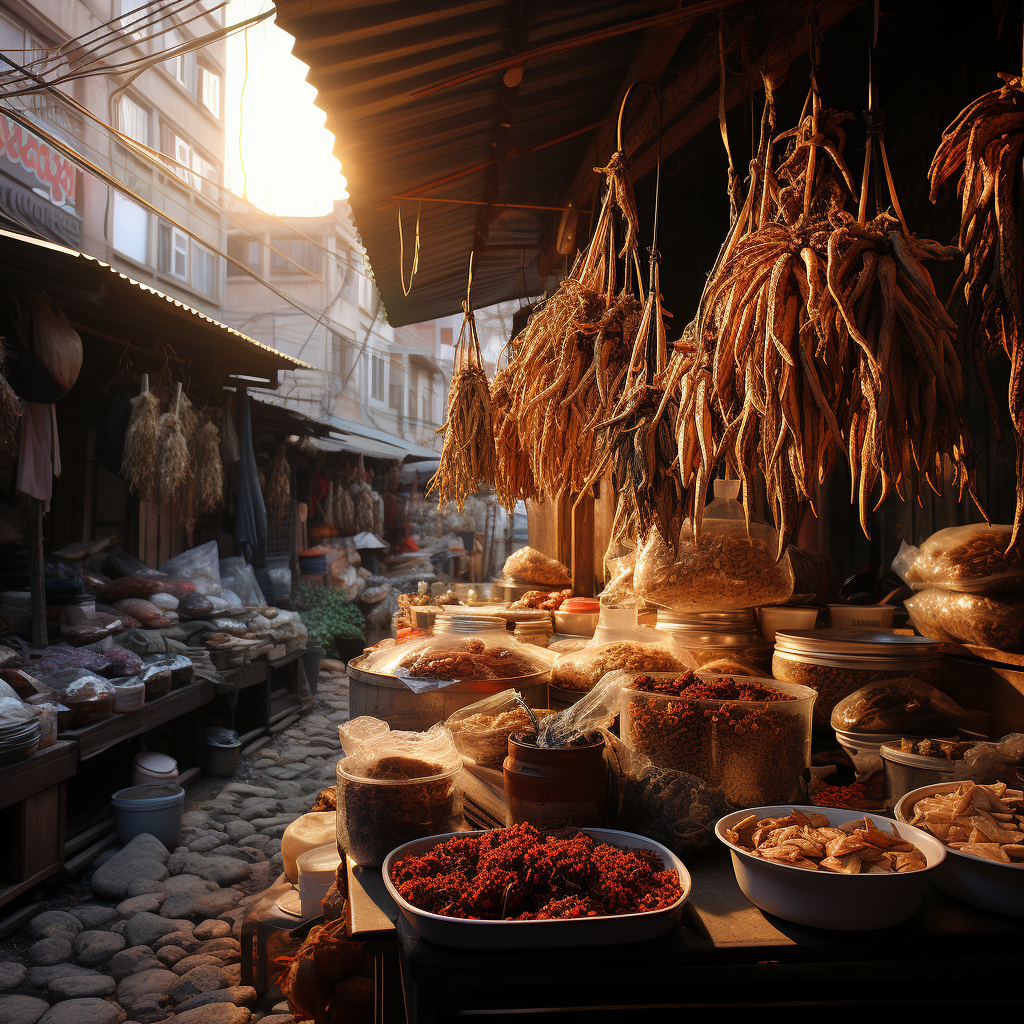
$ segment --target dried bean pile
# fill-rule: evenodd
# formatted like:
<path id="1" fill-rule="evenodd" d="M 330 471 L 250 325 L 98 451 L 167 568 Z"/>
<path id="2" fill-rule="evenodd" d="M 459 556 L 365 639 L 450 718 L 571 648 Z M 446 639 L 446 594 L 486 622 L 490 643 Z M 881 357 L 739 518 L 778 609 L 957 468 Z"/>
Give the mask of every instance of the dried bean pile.
<path id="1" fill-rule="evenodd" d="M 755 682 L 726 677 L 706 682 L 690 671 L 672 680 L 638 677 L 626 699 L 626 728 L 630 744 L 655 764 L 692 774 L 723 790 L 726 800 L 735 807 L 784 802 L 798 793 L 806 755 L 806 727 L 797 714 L 778 714 L 766 705 L 796 700 L 790 695 Z"/>

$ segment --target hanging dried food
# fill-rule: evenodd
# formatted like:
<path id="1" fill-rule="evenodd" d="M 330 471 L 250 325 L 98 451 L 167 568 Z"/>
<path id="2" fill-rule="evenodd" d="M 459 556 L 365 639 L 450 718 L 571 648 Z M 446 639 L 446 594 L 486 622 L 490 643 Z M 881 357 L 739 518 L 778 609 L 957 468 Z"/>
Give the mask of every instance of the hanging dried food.
<path id="1" fill-rule="evenodd" d="M 348 488 L 340 474 L 334 478 L 333 522 L 341 536 L 349 536 L 356 532 L 354 526 L 355 511 L 352 498 Z"/>
<path id="2" fill-rule="evenodd" d="M 534 500 L 538 494 L 529 458 L 524 448 L 520 434 L 518 422 L 512 410 L 512 389 L 515 385 L 516 371 L 510 364 L 499 370 L 491 384 L 491 395 L 492 415 L 495 443 L 495 457 L 493 485 L 501 505 L 511 513 L 519 501 Z"/>
<path id="3" fill-rule="evenodd" d="M 172 409 L 160 417 L 157 434 L 156 455 L 156 482 L 161 500 L 177 503 L 185 496 L 191 472 L 188 444 L 182 419 L 179 414 L 181 410 L 181 385 L 178 383 Z"/>
<path id="4" fill-rule="evenodd" d="M 195 459 L 194 508 L 197 515 L 204 515 L 212 512 L 223 505 L 224 473 L 220 450 L 220 436 L 216 424 L 211 420 L 206 418 L 196 433 L 195 450 Z"/>
<path id="5" fill-rule="evenodd" d="M 529 458 L 538 497 L 556 497 L 564 492 L 582 494 L 600 448 L 595 426 L 613 412 L 620 395 L 644 302 L 637 258 L 638 221 L 633 192 L 622 152 L 614 153 L 607 167 L 594 169 L 606 176 L 607 184 L 603 205 L 588 249 L 553 296 L 539 307 L 522 333 L 519 349 L 508 368 L 508 405 L 496 432 L 502 444 L 510 443 L 510 418 L 517 424 L 519 442 Z M 616 246 L 616 210 L 622 226 L 623 242 L 621 249 Z M 624 260 L 623 288 L 617 289 L 618 259 Z M 507 495 L 514 491 L 507 478 L 498 488 Z"/>
<path id="6" fill-rule="evenodd" d="M 350 494 L 352 498 L 354 510 L 353 524 L 355 533 L 372 532 L 374 523 L 374 508 L 373 495 L 369 486 L 363 482 L 358 482 L 351 488 Z"/>
<path id="7" fill-rule="evenodd" d="M 428 485 L 427 495 L 437 492 L 439 510 L 453 500 L 461 514 L 468 494 L 476 493 L 478 482 L 489 482 L 494 478 L 495 444 L 490 391 L 467 286 L 467 299 L 463 302 L 464 318 L 454 356 L 454 368 L 448 396 L 446 420 L 436 431 L 444 436 L 438 469 Z M 472 282 L 472 257 L 468 281 Z"/>
<path id="8" fill-rule="evenodd" d="M 131 415 L 125 438 L 124 455 L 121 474 L 129 483 L 131 490 L 143 500 L 151 500 L 153 495 L 160 411 L 159 399 L 148 388 L 148 375 L 143 375 L 141 393 L 131 400 Z"/>
<path id="9" fill-rule="evenodd" d="M 1024 352 L 1020 337 L 1024 315 L 1022 309 L 1021 188 L 1020 167 L 1024 128 L 1024 80 L 1019 76 L 1000 73 L 1005 84 L 999 89 L 985 94 L 963 109 L 945 132 L 929 169 L 930 199 L 934 202 L 941 186 L 959 172 L 958 191 L 961 198 L 961 222 L 957 246 L 966 256 L 964 269 L 953 292 L 962 285 L 968 309 L 963 341 L 974 362 L 979 384 L 986 397 L 999 435 L 998 407 L 988 376 L 985 358 L 1002 350 L 1010 361 L 1008 404 L 1017 452 L 1016 510 L 1011 544 L 1017 540 L 1024 517 Z"/>
<path id="10" fill-rule="evenodd" d="M 287 456 L 287 445 L 281 444 L 277 449 L 269 472 L 268 489 L 268 507 L 277 510 L 282 510 L 287 506 L 291 493 L 291 472 Z M 326 507 L 328 516 L 332 513 L 329 503 Z"/>
<path id="11" fill-rule="evenodd" d="M 17 426 L 22 414 L 20 400 L 9 384 L 4 374 L 5 350 L 2 341 L 0 341 L 0 447 L 14 448 Z"/>

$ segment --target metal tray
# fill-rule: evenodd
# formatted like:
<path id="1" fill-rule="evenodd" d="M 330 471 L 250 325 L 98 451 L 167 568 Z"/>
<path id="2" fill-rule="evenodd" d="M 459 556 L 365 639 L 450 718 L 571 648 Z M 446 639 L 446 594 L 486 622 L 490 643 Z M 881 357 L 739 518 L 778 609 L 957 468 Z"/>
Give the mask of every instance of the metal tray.
<path id="1" fill-rule="evenodd" d="M 666 869 L 678 871 L 682 891 L 680 898 L 670 906 L 658 911 L 580 919 L 537 921 L 494 921 L 451 918 L 419 910 L 401 897 L 390 879 L 391 866 L 406 855 L 424 853 L 454 836 L 483 835 L 483 831 L 445 834 L 426 838 L 403 845 L 389 854 L 382 867 L 383 878 L 388 891 L 413 929 L 424 939 L 447 947 L 485 949 L 531 949 L 624 944 L 645 941 L 666 934 L 680 919 L 691 890 L 691 879 L 683 863 L 666 847 L 642 836 L 610 829 L 587 828 L 582 830 L 598 841 L 623 849 L 649 849 L 661 856 Z"/>

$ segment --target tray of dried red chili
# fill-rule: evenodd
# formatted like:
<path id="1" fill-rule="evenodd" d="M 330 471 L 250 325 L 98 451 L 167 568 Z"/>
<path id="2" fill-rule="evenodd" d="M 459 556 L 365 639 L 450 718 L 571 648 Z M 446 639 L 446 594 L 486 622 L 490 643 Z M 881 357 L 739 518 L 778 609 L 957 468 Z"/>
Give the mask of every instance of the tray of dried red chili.
<path id="1" fill-rule="evenodd" d="M 815 690 L 766 678 L 718 676 L 689 672 L 679 675 L 660 673 L 638 676 L 622 694 L 621 725 L 623 740 L 633 749 L 647 756 L 655 765 L 692 774 L 722 790 L 727 801 L 734 807 L 797 799 L 803 795 L 803 773 L 810 761 L 811 721 Z"/>
<path id="2" fill-rule="evenodd" d="M 528 823 L 508 828 L 434 836 L 406 844 L 390 853 L 382 868 L 385 884 L 406 920 L 423 938 L 441 945 L 462 948 L 546 948 L 640 942 L 665 934 L 678 923 L 691 889 L 691 879 L 683 863 L 666 847 L 642 836 L 615 830 L 592 828 L 544 834 Z"/>

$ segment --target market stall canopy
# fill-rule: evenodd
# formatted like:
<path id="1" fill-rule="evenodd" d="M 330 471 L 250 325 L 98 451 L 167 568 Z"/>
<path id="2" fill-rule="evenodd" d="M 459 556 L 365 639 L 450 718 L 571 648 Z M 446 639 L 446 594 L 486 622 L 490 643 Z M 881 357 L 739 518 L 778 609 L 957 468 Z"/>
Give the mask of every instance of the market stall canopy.
<path id="1" fill-rule="evenodd" d="M 296 434 L 302 436 L 324 436 L 332 429 L 328 423 L 304 414 L 288 403 L 287 398 L 274 393 L 252 390 L 249 395 L 254 401 L 252 412 L 254 423 L 288 434 Z"/>
<path id="2" fill-rule="evenodd" d="M 809 4 L 770 0 L 757 13 L 733 0 L 688 3 L 671 0 L 553 0 L 542 5 L 534 0 L 409 0 L 367 4 L 353 0 L 277 0 L 277 24 L 297 38 L 292 52 L 307 64 L 347 179 L 353 212 L 392 326 L 398 327 L 460 312 L 470 251 L 475 250 L 473 301 L 478 306 L 541 293 L 559 250 L 571 253 L 574 232 L 585 240 L 598 185 L 592 168 L 605 164 L 614 146 L 614 120 L 630 82 L 642 77 L 658 84 L 664 106 L 664 153 L 670 153 L 717 119 L 720 57 L 716 27 L 719 12 L 727 12 L 726 33 L 733 63 L 741 67 L 727 85 L 727 108 L 760 89 L 760 68 L 767 61 L 787 62 L 806 49 Z M 624 142 L 636 176 L 652 170 L 657 152 L 658 105 L 639 96 Z M 823 0 L 815 6 L 823 30 L 855 6 L 854 0 Z M 418 238 L 418 271 L 408 292 L 408 281 L 416 260 Z M 562 215 L 570 200 L 578 214 Z"/>
<path id="3" fill-rule="evenodd" d="M 306 445 L 315 450 L 325 452 L 348 452 L 382 458 L 389 458 L 405 461 L 437 460 L 438 453 L 415 443 L 364 425 L 332 416 L 329 436 L 309 438 Z"/>
<path id="4" fill-rule="evenodd" d="M 54 243 L 0 229 L 0 290 L 28 292 L 45 291 L 59 306 L 75 329 L 126 346 L 128 351 L 147 353 L 162 360 L 165 346 L 169 346 L 178 358 L 202 365 L 211 376 L 226 378 L 231 375 L 242 378 L 239 383 L 276 388 L 279 370 L 308 369 L 308 364 L 264 345 L 175 298 L 131 278 L 99 259 Z"/>

